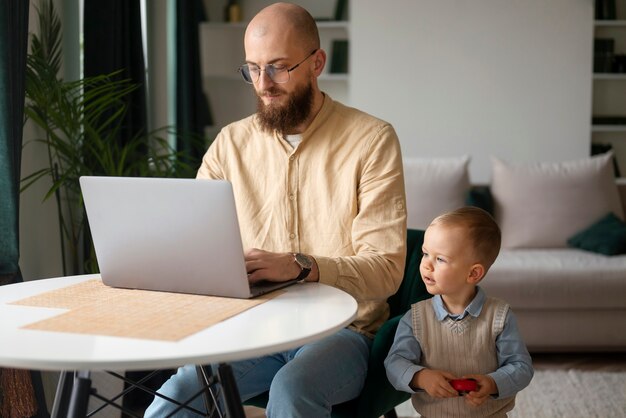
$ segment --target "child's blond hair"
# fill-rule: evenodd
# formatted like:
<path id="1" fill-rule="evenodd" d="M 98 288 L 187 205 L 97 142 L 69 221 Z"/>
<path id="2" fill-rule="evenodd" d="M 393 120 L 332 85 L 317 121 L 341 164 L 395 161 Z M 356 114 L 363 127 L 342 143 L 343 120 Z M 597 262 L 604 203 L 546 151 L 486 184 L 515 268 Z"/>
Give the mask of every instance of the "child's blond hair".
<path id="1" fill-rule="evenodd" d="M 488 270 L 495 261 L 499 253 L 501 244 L 501 232 L 499 227 L 491 215 L 487 212 L 479 208 L 471 206 L 466 206 L 445 213 L 435 218 L 430 225 L 458 226 L 466 229 L 468 238 L 472 246 L 474 253 L 478 258 L 480 263 Z"/>

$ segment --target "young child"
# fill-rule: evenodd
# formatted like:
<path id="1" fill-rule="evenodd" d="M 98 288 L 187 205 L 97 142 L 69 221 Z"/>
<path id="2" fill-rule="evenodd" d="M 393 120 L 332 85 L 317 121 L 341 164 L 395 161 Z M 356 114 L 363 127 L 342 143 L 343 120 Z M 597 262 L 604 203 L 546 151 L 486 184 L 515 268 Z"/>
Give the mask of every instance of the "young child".
<path id="1" fill-rule="evenodd" d="M 506 417 L 506 412 L 513 408 L 515 394 L 527 386 L 533 377 L 531 358 L 519 332 L 515 317 L 505 302 L 487 296 L 478 285 L 499 254 L 501 238 L 500 229 L 491 216 L 483 210 L 475 207 L 464 207 L 438 216 L 426 229 L 423 246 L 423 256 L 420 266 L 420 273 L 428 291 L 434 297 L 414 304 L 399 323 L 394 342 L 385 361 L 386 372 L 389 380 L 396 389 L 411 393 L 413 406 L 424 417 Z M 452 386 L 451 379 L 475 379 L 478 388 L 462 396 Z"/>

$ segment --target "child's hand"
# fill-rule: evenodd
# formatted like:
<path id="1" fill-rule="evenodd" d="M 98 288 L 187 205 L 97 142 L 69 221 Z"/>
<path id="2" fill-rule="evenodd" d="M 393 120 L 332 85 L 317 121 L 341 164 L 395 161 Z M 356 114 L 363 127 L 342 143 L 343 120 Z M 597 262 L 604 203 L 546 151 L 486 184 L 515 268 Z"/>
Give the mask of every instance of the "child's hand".
<path id="1" fill-rule="evenodd" d="M 420 388 L 426 391 L 431 396 L 437 398 L 445 398 L 458 396 L 457 391 L 452 388 L 448 381 L 455 378 L 455 376 L 448 372 L 439 370 L 433 370 L 424 368 L 415 374 L 411 382 L 411 386 L 415 388 Z"/>
<path id="2" fill-rule="evenodd" d="M 495 382 L 493 378 L 487 375 L 467 375 L 462 378 L 472 378 L 477 381 L 478 389 L 477 391 L 473 391 L 465 395 L 465 399 L 467 403 L 473 406 L 479 406 L 483 404 L 490 396 L 490 395 L 497 394 L 498 390 Z"/>

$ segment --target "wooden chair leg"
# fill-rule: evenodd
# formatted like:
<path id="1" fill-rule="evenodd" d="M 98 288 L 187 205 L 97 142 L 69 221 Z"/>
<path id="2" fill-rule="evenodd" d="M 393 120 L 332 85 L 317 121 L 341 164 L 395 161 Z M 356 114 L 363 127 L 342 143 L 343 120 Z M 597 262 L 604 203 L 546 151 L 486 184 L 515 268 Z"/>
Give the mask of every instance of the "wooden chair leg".
<path id="1" fill-rule="evenodd" d="M 384 418 L 398 418 L 396 411 L 395 413 L 395 408 L 391 409 L 391 410 L 384 414 Z"/>

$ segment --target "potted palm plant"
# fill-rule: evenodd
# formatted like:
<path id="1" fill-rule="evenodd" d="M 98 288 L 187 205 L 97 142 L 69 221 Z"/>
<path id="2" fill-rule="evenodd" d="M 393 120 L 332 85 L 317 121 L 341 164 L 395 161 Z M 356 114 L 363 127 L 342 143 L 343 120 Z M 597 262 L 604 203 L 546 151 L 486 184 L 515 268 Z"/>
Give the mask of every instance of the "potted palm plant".
<path id="1" fill-rule="evenodd" d="M 119 73 L 84 78 L 74 81 L 66 81 L 59 77 L 62 59 L 61 41 L 62 37 L 61 23 L 51 0 L 42 0 L 37 9 L 40 32 L 32 35 L 30 49 L 27 60 L 25 116 L 40 128 L 42 136 L 32 140 L 44 144 L 47 151 L 48 165 L 22 178 L 22 191 L 43 178 L 51 178 L 52 185 L 43 199 L 55 197 L 58 208 L 64 275 L 98 271 L 88 229 L 79 184 L 79 177 L 87 175 L 183 177 L 193 176 L 194 168 L 189 164 L 191 158 L 178 152 L 170 145 L 168 138 L 177 134 L 167 127 L 120 141 L 118 137 L 127 108 L 127 98 L 138 86 L 127 80 L 119 80 Z"/>

